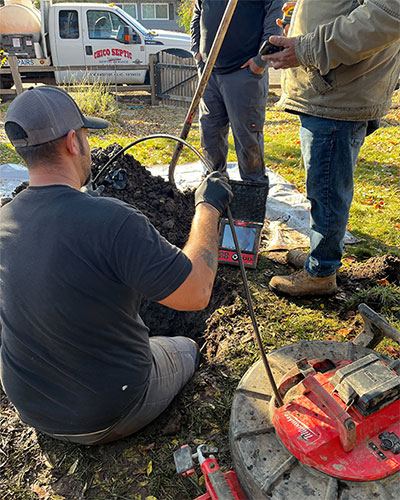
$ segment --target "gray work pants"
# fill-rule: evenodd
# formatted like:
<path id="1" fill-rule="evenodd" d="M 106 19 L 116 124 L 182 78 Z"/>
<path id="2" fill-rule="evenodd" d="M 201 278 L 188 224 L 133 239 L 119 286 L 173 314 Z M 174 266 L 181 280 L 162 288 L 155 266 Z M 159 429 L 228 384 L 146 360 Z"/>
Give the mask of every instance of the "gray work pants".
<path id="1" fill-rule="evenodd" d="M 268 74 L 267 70 L 261 75 L 254 74 L 248 67 L 226 74 L 216 74 L 212 72 L 200 104 L 200 122 L 201 144 L 205 158 L 210 162 L 214 170 L 225 170 L 227 163 L 229 123 L 231 125 L 240 173 L 242 180 L 261 181 L 269 182 L 265 176 L 263 128 L 265 119 L 265 110 L 268 92 Z"/>
<path id="2" fill-rule="evenodd" d="M 198 345 L 192 340 L 186 337 L 179 336 L 175 337 L 150 337 L 150 344 L 153 362 L 148 387 L 139 402 L 123 417 L 118 422 L 106 429 L 93 433 L 73 435 L 50 434 L 57 439 L 88 445 L 102 444 L 117 440 L 134 433 L 147 425 L 162 413 L 193 375 L 197 367 L 199 355 Z"/>

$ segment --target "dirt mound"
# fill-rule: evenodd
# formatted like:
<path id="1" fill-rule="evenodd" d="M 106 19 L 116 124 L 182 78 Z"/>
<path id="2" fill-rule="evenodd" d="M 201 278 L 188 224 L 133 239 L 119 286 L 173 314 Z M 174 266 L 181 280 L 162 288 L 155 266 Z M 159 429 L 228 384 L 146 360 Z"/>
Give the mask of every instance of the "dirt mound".
<path id="1" fill-rule="evenodd" d="M 400 285 L 400 258 L 390 255 L 385 255 L 380 257 L 374 257 L 369 259 L 363 263 L 354 263 L 351 267 L 351 275 L 353 280 L 363 281 L 380 280 L 386 280 L 390 283 Z"/>
<path id="2" fill-rule="evenodd" d="M 99 178 L 96 185 L 105 186 L 101 196 L 111 196 L 132 205 L 146 215 L 159 232 L 172 243 L 182 248 L 187 240 L 194 211 L 194 191 L 187 191 L 183 193 L 159 176 L 154 176 L 131 155 L 122 153 Z M 238 269 L 227 266 L 220 266 L 216 278 L 210 303 L 205 310 L 196 312 L 184 312 L 176 311 L 144 299 L 142 303 L 140 314 L 150 330 L 150 335 L 186 335 L 202 343 L 215 329 L 213 313 L 223 306 L 230 306 L 236 309 L 235 300 L 238 295 L 243 295 L 243 286 Z M 358 290 L 377 286 L 382 279 L 387 284 L 400 285 L 400 258 L 390 255 L 378 256 L 361 263 L 353 263 L 340 273 L 339 284 L 341 293 L 348 297 Z M 96 148 L 92 150 L 92 173 L 94 178 L 104 166 L 122 147 L 116 143 L 104 149 Z M 23 183 L 14 190 L 13 197 L 27 187 L 28 183 Z M 276 274 L 279 270 L 273 269 L 270 274 Z M 257 282 L 257 274 L 252 275 Z"/>
<path id="3" fill-rule="evenodd" d="M 194 213 L 194 191 L 181 192 L 159 176 L 154 176 L 131 155 L 127 154 L 119 156 L 113 163 L 108 171 L 101 175 L 97 183 L 106 186 L 101 196 L 112 196 L 132 205 L 146 215 L 157 230 L 170 242 L 181 248 L 185 245 L 190 231 L 191 223 Z M 161 305 L 143 299 L 140 314 L 145 323 L 150 329 L 151 335 L 164 335 L 168 336 L 181 335 L 188 336 L 196 340 L 200 340 L 206 328 L 206 321 L 215 310 L 219 307 L 232 304 L 236 295 L 235 291 L 236 285 L 229 277 L 233 270 L 225 269 L 218 272 L 209 305 L 205 310 L 196 312 L 182 312 L 173 310 Z M 104 149 L 92 149 L 92 172 L 94 177 L 112 156 L 122 149 L 118 144 L 113 144 Z M 118 189 L 118 184 L 115 180 L 122 169 L 127 185 L 122 189 Z"/>
<path id="4" fill-rule="evenodd" d="M 142 212 L 159 231 L 165 237 L 172 243 L 182 248 L 186 241 L 189 234 L 191 223 L 194 213 L 194 194 L 192 190 L 182 193 L 159 176 L 153 176 L 150 171 L 145 168 L 130 154 L 120 155 L 113 163 L 108 171 L 101 175 L 97 183 L 105 186 L 102 196 L 112 196 L 132 205 Z M 121 145 L 113 144 L 104 149 L 96 148 L 92 150 L 92 168 L 94 178 L 100 170 L 112 156 L 122 149 Z M 121 170 L 125 173 L 122 175 L 126 178 L 126 186 L 118 190 L 118 184 L 113 178 Z"/>

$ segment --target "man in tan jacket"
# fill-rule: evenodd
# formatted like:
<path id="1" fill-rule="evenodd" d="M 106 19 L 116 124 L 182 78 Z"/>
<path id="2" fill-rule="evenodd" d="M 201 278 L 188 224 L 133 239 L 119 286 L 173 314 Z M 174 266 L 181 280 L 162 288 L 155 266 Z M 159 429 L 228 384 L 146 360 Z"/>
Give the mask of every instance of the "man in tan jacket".
<path id="1" fill-rule="evenodd" d="M 308 255 L 297 251 L 288 252 L 288 262 L 305 268 L 291 275 L 273 277 L 270 283 L 271 290 L 293 296 L 330 294 L 336 291 L 336 272 L 341 265 L 343 241 L 353 194 L 353 170 L 365 137 L 379 126 L 379 119 L 389 111 L 392 94 L 399 80 L 400 66 L 400 0 L 298 0 L 287 37 L 270 36 L 270 42 L 284 48 L 279 52 L 264 57 L 276 69 L 284 69 L 282 81 L 282 96 L 278 104 L 280 108 L 299 115 L 301 126 L 300 130 L 301 148 L 306 170 L 307 196 L 311 204 L 311 216 L 310 251 Z"/>

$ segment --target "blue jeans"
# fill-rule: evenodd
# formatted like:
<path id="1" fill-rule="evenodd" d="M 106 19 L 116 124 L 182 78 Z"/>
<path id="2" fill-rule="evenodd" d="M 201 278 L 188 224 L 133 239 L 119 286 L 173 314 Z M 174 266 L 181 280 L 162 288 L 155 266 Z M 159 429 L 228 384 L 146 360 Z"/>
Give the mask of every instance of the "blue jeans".
<path id="1" fill-rule="evenodd" d="M 310 231 L 310 252 L 304 268 L 313 276 L 324 277 L 332 275 L 341 265 L 341 259 L 344 248 L 343 242 L 353 195 L 353 172 L 360 149 L 365 139 L 368 122 L 358 122 L 335 120 L 300 114 L 301 126 L 300 130 L 301 148 L 306 170 L 306 181 L 307 197 L 311 204 Z"/>

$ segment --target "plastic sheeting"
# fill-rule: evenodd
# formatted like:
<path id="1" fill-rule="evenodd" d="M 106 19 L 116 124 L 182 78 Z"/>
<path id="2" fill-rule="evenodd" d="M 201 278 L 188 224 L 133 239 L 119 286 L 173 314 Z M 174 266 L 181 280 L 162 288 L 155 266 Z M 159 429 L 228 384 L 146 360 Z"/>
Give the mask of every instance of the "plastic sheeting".
<path id="1" fill-rule="evenodd" d="M 22 183 L 29 180 L 29 176 L 28 171 L 26 167 L 22 165 L 8 163 L 0 165 L 0 198 L 6 197 L 10 197 L 15 188 Z"/>
<path id="2" fill-rule="evenodd" d="M 310 204 L 304 195 L 282 177 L 273 171 L 267 169 L 270 183 L 270 187 L 266 205 L 266 221 L 263 232 L 262 249 L 266 251 L 285 250 L 309 247 L 310 223 Z M 174 176 L 177 187 L 182 190 L 198 187 L 205 170 L 201 163 L 197 163 L 177 165 Z M 234 180 L 240 180 L 239 168 L 236 162 L 229 162 L 227 170 L 230 178 Z M 149 167 L 153 174 L 168 178 L 168 165 Z M 347 232 L 343 243 L 348 244 L 356 244 L 359 240 Z"/>
<path id="3" fill-rule="evenodd" d="M 309 226 L 310 222 L 309 203 L 305 196 L 283 178 L 271 170 L 266 169 L 271 183 L 266 205 L 266 221 L 263 232 L 262 249 L 266 251 L 285 250 L 296 248 L 305 248 L 309 246 Z M 12 191 L 23 182 L 29 180 L 28 171 L 24 166 L 13 164 L 0 165 L 0 197 L 11 196 Z M 201 162 L 177 165 L 175 172 L 175 182 L 178 188 L 182 190 L 194 188 L 198 186 L 204 174 L 204 169 Z M 168 165 L 148 167 L 153 175 L 158 175 L 168 180 Z M 234 180 L 240 180 L 239 170 L 236 162 L 229 162 L 228 167 L 229 177 Z M 353 244 L 359 241 L 347 231 L 344 241 L 345 244 Z"/>

